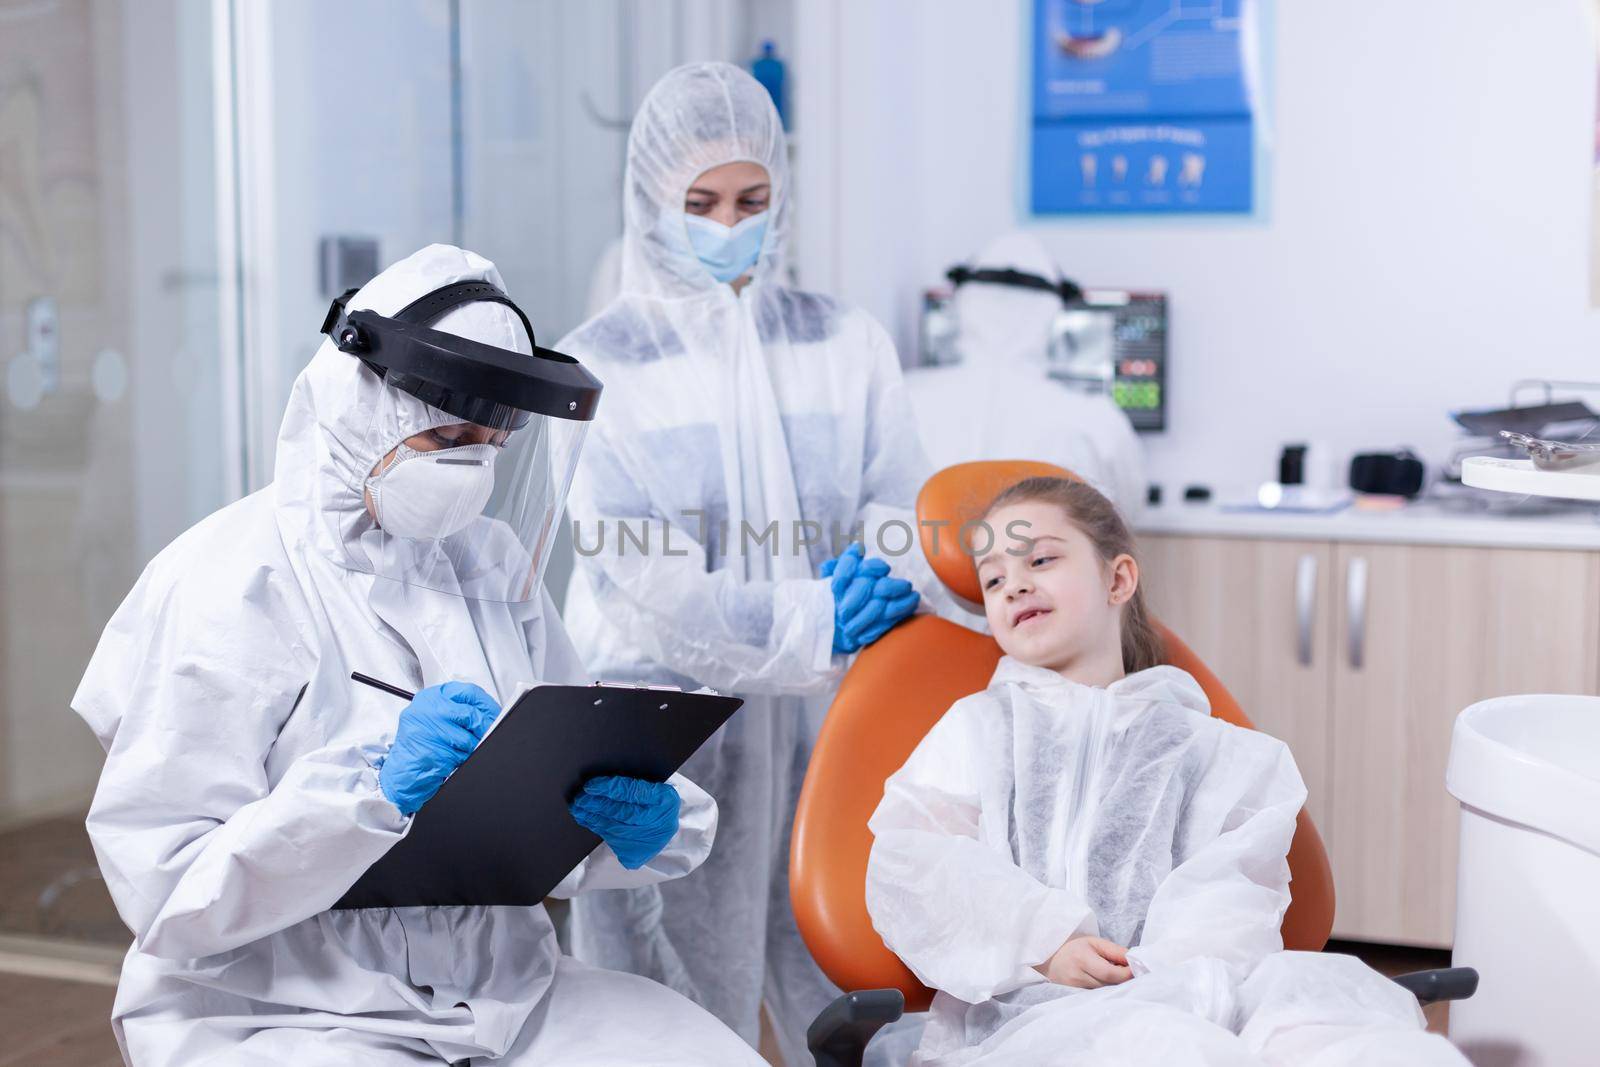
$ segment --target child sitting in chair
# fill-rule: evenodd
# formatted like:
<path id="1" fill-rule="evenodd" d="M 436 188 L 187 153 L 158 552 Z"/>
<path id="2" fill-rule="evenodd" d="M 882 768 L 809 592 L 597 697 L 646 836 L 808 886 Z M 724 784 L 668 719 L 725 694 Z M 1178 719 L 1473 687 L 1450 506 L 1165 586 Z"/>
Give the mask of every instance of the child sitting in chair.
<path id="1" fill-rule="evenodd" d="M 867 877 L 867 905 L 883 941 L 937 994 L 914 1064 L 935 1067 L 976 1064 L 1465 1064 L 1443 1038 L 1423 1033 L 1423 1016 L 1413 996 L 1349 956 L 1283 952 L 1279 926 L 1290 899 L 1287 854 L 1307 789 L 1284 743 L 1210 717 L 1207 698 L 1190 674 L 1162 663 L 1160 642 L 1145 607 L 1130 533 L 1110 502 L 1086 483 L 1031 477 L 1000 494 L 986 514 L 994 549 L 976 561 L 989 626 L 1005 654 L 986 690 L 956 702 L 890 780 L 869 826 L 875 835 Z"/>

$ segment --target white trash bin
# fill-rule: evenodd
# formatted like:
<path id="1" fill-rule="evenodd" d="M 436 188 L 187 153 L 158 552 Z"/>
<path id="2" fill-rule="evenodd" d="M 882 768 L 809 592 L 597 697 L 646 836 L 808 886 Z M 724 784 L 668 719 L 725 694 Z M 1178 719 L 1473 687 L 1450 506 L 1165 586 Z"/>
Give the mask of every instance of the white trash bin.
<path id="1" fill-rule="evenodd" d="M 1531 695 L 1488 700 L 1465 709 L 1456 720 L 1446 778 L 1447 789 L 1462 805 L 1453 963 L 1478 969 L 1481 981 L 1475 997 L 1450 1005 L 1449 1036 L 1477 1067 L 1561 1067 L 1600 1061 L 1600 871 L 1600 697 Z"/>

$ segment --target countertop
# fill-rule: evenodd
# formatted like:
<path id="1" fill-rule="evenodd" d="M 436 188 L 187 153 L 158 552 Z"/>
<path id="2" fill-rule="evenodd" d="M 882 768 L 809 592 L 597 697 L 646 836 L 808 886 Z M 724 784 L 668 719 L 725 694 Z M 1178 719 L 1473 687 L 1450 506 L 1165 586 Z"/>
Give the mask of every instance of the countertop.
<path id="1" fill-rule="evenodd" d="M 1424 499 L 1397 510 L 1365 510 L 1353 505 L 1332 514 L 1303 514 L 1278 511 L 1229 511 L 1213 503 L 1168 502 L 1145 510 L 1133 525 L 1137 533 L 1159 535 L 1220 536 L 1263 539 L 1456 545 L 1489 547 L 1600 550 L 1600 508 L 1592 506 L 1579 510 L 1561 507 L 1547 513 L 1508 514 L 1469 510 L 1463 504 Z M 1539 508 L 1538 501 L 1527 501 L 1525 507 Z M 1507 504 L 1518 502 L 1507 495 Z"/>

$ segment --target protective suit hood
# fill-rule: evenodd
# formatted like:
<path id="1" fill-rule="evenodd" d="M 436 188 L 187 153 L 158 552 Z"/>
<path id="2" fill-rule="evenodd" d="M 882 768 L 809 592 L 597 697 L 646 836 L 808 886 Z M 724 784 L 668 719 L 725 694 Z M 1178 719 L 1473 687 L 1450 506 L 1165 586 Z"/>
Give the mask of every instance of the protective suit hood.
<path id="1" fill-rule="evenodd" d="M 1062 308 L 1062 300 L 1052 293 L 989 283 L 975 282 L 959 287 L 954 298 L 963 361 L 991 369 L 1008 364 L 1045 364 L 1049 331 L 1055 316 Z M 1036 236 L 1019 231 L 1001 235 L 984 248 L 969 265 L 974 268 L 1013 269 L 1059 282 L 1061 274 L 1054 260 Z"/>
<path id="2" fill-rule="evenodd" d="M 622 293 L 671 299 L 731 294 L 726 284 L 715 280 L 693 252 L 682 218 L 686 191 L 697 177 L 713 167 L 736 161 L 749 161 L 766 168 L 771 185 L 766 234 L 752 282 L 780 276 L 788 242 L 790 185 L 785 132 L 769 94 L 753 77 L 729 63 L 715 62 L 684 65 L 671 71 L 656 84 L 640 106 L 629 135 L 624 190 L 624 229 L 621 284 Z"/>
<path id="3" fill-rule="evenodd" d="M 375 526 L 361 497 L 364 481 L 381 457 L 407 436 L 462 420 L 386 385 L 358 359 L 340 351 L 326 337 L 294 383 L 278 437 L 273 485 L 280 526 L 287 543 L 302 542 L 337 563 L 346 564 L 359 549 L 361 535 Z M 368 308 L 388 316 L 431 291 L 453 282 L 487 280 L 503 289 L 504 283 L 493 263 L 473 252 L 435 243 L 394 264 L 367 283 L 349 302 L 350 311 Z M 432 329 L 530 355 L 533 347 L 514 311 L 502 304 L 476 302 L 457 307 L 432 324 Z M 398 407 L 400 435 L 385 445 L 371 443 L 369 434 L 381 400 Z"/>

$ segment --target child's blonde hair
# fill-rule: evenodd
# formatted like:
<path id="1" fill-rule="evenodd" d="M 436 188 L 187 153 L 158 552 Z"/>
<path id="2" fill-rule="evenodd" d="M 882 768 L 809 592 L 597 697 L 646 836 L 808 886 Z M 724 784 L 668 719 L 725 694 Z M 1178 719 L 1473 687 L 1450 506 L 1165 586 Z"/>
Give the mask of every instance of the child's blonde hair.
<path id="1" fill-rule="evenodd" d="M 1041 476 L 1024 479 L 1001 492 L 986 509 L 985 516 L 1005 507 L 1027 502 L 1040 502 L 1058 506 L 1093 545 L 1104 563 L 1108 564 L 1122 554 L 1135 558 L 1133 536 L 1112 502 L 1088 483 L 1062 478 Z M 1164 660 L 1164 646 L 1145 605 L 1143 588 L 1140 584 L 1124 607 L 1121 630 L 1123 669 L 1130 674 L 1161 664 Z"/>

